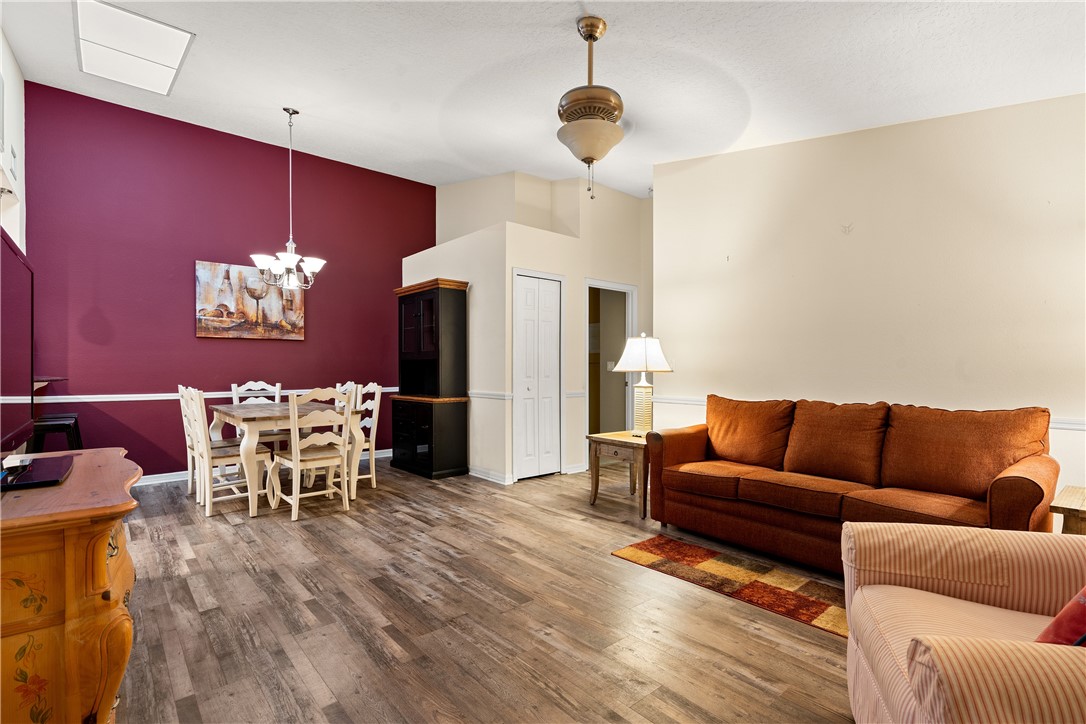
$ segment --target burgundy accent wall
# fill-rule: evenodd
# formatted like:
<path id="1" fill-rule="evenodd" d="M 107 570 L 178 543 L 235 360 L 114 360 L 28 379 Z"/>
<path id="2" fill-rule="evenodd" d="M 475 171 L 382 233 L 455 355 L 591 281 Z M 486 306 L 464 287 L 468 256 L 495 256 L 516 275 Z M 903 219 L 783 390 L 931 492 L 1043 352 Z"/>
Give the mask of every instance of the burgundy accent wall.
<path id="1" fill-rule="evenodd" d="M 280 382 L 288 389 L 330 385 L 347 379 L 396 386 L 397 302 L 391 291 L 401 283 L 401 259 L 434 244 L 435 187 L 302 153 L 294 153 L 294 230 L 299 252 L 328 260 L 313 289 L 305 293 L 306 325 L 304 341 L 196 338 L 194 261 L 202 260 L 252 265 L 248 254 L 282 251 L 288 235 L 288 184 L 285 116 L 282 148 L 29 82 L 25 83 L 27 215 L 27 255 L 35 270 L 35 374 L 69 378 L 46 387 L 44 395 L 175 393 L 179 383 L 210 391 L 229 390 L 231 383 L 255 379 Z M 147 474 L 184 470 L 184 445 L 177 400 L 39 405 L 39 412 L 78 411 L 84 443 L 89 447 L 122 446 Z M 383 406 L 376 446 L 390 448 L 390 416 L 387 401 Z M 304 113 L 295 121 L 295 140 L 303 142 L 307 132 Z M 283 116 L 275 106 L 263 111 Z"/>

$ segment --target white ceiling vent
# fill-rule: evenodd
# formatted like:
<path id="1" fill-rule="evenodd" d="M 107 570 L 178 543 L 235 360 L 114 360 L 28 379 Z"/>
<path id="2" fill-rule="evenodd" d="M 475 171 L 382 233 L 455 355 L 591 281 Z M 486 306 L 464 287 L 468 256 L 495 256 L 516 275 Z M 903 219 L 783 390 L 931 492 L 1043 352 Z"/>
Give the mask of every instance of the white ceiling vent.
<path id="1" fill-rule="evenodd" d="M 80 70 L 88 73 L 164 95 L 169 95 L 194 34 L 96 0 L 77 0 L 75 4 L 77 42 Z"/>

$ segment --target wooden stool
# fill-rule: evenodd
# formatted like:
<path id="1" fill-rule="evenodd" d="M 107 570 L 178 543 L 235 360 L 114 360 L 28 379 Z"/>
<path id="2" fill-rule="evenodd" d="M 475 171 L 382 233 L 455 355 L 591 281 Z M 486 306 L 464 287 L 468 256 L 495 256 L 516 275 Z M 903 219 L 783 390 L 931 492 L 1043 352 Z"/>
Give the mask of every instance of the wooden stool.
<path id="1" fill-rule="evenodd" d="M 34 422 L 34 430 L 30 445 L 30 453 L 37 453 L 42 451 L 46 434 L 61 433 L 66 435 L 68 450 L 75 450 L 84 449 L 78 422 L 78 413 L 49 413 L 39 416 Z"/>

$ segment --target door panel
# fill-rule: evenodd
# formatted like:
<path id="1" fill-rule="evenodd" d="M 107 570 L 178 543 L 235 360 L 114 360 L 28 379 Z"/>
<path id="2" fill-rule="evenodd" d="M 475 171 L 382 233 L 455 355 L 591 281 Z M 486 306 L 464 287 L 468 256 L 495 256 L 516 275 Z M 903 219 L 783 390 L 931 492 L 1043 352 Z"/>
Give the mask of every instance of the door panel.
<path id="1" fill-rule="evenodd" d="M 558 472 L 561 465 L 560 432 L 560 351 L 561 282 L 516 274 L 514 278 L 513 421 L 513 472 L 516 479 Z"/>

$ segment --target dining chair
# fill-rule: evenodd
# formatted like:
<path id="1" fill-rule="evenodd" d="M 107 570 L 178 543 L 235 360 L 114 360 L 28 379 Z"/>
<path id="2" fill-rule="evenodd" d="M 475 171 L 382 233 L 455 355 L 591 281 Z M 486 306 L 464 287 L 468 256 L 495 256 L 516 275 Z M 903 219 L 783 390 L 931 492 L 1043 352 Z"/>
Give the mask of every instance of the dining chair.
<path id="1" fill-rule="evenodd" d="M 186 397 L 188 388 L 178 384 L 178 395 L 181 409 L 186 448 L 186 461 L 187 469 L 186 478 L 188 495 L 193 494 L 195 488 L 197 504 L 202 502 L 202 492 L 199 486 L 195 485 L 196 459 L 195 444 L 195 437 L 191 429 L 190 419 L 187 408 L 188 403 Z M 233 441 L 211 440 L 212 448 L 219 448 L 228 447 Z"/>
<path id="2" fill-rule="evenodd" d="M 371 382 L 363 386 L 352 382 L 336 385 L 336 389 L 342 392 L 353 390 L 351 397 L 351 406 L 354 414 L 359 416 L 364 439 L 360 441 L 351 436 L 349 460 L 354 459 L 355 446 L 360 446 L 359 453 L 368 453 L 369 474 L 364 475 L 355 474 L 350 482 L 350 500 L 357 498 L 357 483 L 360 478 L 369 478 L 372 488 L 376 488 L 375 467 L 375 445 L 374 438 L 380 406 L 382 387 L 376 383 Z"/>
<path id="3" fill-rule="evenodd" d="M 376 488 L 375 465 L 375 440 L 382 393 L 382 387 L 374 381 L 363 386 L 355 386 L 355 413 L 361 415 L 360 425 L 364 434 L 364 441 L 360 442 L 362 453 L 368 454 L 369 473 L 365 475 L 356 475 L 351 484 L 350 496 L 353 501 L 356 497 L 358 479 L 369 478 L 371 488 Z M 352 438 L 352 445 L 357 443 Z"/>
<path id="4" fill-rule="evenodd" d="M 249 381 L 240 385 L 235 383 L 231 385 L 232 399 L 234 404 L 280 403 L 282 399 L 282 383 L 273 384 L 262 381 Z M 281 429 L 260 431 L 260 441 L 267 443 L 279 443 L 289 441 L 289 431 Z"/>
<path id="5" fill-rule="evenodd" d="M 212 516 L 214 504 L 240 498 L 249 498 L 248 486 L 241 465 L 240 445 L 235 441 L 212 441 L 208 424 L 204 392 L 194 388 L 184 388 L 183 395 L 194 445 L 198 503 L 202 503 L 205 509 L 205 516 Z M 257 460 L 270 470 L 271 450 L 259 442 L 256 448 Z M 270 502 L 274 500 L 271 486 L 266 484 L 264 489 L 256 492 L 265 492 Z M 233 473 L 227 472 L 226 467 L 233 467 Z"/>
<path id="6" fill-rule="evenodd" d="M 341 498 L 343 510 L 349 510 L 349 500 L 345 472 L 348 468 L 349 443 L 351 435 L 349 423 L 352 409 L 353 386 L 349 392 L 341 392 L 333 387 L 316 389 L 304 394 L 292 393 L 288 395 L 290 409 L 289 448 L 274 453 L 269 471 L 269 482 L 275 489 L 271 505 L 274 509 L 282 499 L 291 503 L 291 521 L 298 520 L 300 499 L 317 496 L 331 497 L 338 492 Z M 303 492 L 303 472 L 323 470 L 325 483 L 322 489 Z M 280 465 L 292 471 L 292 484 L 290 494 L 283 492 L 278 473 Z M 300 413 L 300 408 L 310 402 L 326 403 L 321 409 Z M 338 486 L 334 473 L 337 469 L 340 473 Z"/>

